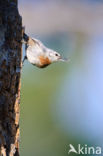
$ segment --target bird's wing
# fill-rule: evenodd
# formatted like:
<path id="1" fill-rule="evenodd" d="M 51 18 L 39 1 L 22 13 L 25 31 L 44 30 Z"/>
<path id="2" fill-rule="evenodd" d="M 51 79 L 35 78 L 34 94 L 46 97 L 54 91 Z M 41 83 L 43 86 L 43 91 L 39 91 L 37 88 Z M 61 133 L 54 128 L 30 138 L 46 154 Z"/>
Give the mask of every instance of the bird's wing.
<path id="1" fill-rule="evenodd" d="M 26 51 L 27 57 L 28 55 L 34 57 L 32 58 L 39 56 L 41 54 L 42 54 L 43 51 L 41 46 L 39 44 L 37 40 L 33 38 L 31 38 L 30 37 L 29 42 L 26 46 Z"/>
<path id="2" fill-rule="evenodd" d="M 35 38 L 33 38 L 31 39 L 41 47 L 44 46 L 42 42 L 39 40 Z"/>
<path id="3" fill-rule="evenodd" d="M 45 52 L 43 53 L 47 52 L 47 48 L 48 49 L 40 40 L 33 38 L 32 38 L 35 43 L 37 43 L 38 47 L 42 49 L 42 52 Z"/>

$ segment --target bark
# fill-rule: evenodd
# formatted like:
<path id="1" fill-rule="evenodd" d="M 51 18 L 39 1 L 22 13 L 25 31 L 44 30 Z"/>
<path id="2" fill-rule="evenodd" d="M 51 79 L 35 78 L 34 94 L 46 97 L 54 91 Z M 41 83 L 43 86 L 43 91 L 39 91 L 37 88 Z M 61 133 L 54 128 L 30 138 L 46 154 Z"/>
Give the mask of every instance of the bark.
<path id="1" fill-rule="evenodd" d="M 19 115 L 20 95 L 20 83 L 21 67 L 22 47 L 22 42 L 21 44 L 22 36 L 22 20 L 18 12 L 17 4 L 17 0 L 0 0 L 0 156 L 19 156 Z"/>

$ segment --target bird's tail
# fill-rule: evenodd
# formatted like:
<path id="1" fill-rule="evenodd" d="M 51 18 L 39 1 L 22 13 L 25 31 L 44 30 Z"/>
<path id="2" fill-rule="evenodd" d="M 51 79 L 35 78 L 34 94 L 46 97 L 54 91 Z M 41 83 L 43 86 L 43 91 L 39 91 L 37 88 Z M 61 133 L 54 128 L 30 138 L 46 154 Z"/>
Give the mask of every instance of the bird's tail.
<path id="1" fill-rule="evenodd" d="M 27 34 L 23 33 L 23 38 L 26 43 L 28 42 L 29 38 L 29 36 Z"/>

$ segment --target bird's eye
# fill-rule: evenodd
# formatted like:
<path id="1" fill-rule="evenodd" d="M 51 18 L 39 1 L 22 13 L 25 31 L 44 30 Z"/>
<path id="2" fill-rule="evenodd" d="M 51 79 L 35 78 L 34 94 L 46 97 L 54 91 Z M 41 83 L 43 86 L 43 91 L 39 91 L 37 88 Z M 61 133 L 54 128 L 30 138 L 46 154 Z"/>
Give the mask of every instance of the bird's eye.
<path id="1" fill-rule="evenodd" d="M 55 56 L 59 56 L 58 55 L 56 52 Z"/>

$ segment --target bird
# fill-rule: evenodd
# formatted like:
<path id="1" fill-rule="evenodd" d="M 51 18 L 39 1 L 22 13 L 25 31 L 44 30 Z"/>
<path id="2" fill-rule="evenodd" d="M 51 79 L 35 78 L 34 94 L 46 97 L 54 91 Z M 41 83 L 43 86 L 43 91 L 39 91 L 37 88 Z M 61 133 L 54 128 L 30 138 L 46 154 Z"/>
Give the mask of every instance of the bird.
<path id="1" fill-rule="evenodd" d="M 23 39 L 25 43 L 26 47 L 25 45 L 25 49 L 26 53 L 25 56 L 23 60 L 23 64 L 26 59 L 32 64 L 40 68 L 44 68 L 51 64 L 55 62 L 62 61 L 67 62 L 65 61 L 69 61 L 67 59 L 63 59 L 59 53 L 53 50 L 46 47 L 40 40 L 33 38 L 29 37 L 25 32 L 23 35 Z"/>

